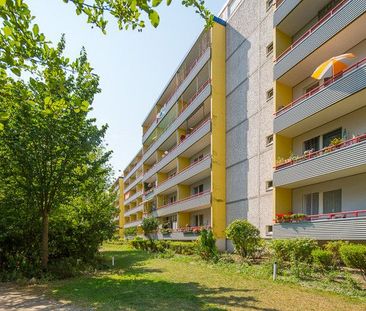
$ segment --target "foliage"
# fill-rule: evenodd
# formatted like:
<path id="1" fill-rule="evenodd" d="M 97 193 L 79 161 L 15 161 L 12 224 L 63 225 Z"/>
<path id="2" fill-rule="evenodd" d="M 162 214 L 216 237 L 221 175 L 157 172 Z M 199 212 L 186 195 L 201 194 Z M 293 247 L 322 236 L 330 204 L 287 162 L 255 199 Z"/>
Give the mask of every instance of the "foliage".
<path id="1" fill-rule="evenodd" d="M 147 16 L 153 27 L 157 27 L 160 21 L 160 17 L 156 9 L 161 6 L 163 0 L 118 1 L 108 0 L 94 0 L 87 3 L 83 0 L 64 0 L 64 2 L 72 2 L 75 6 L 77 15 L 83 14 L 83 15 L 87 16 L 87 22 L 99 27 L 105 34 L 107 22 L 105 15 L 109 14 L 112 18 L 116 20 L 118 25 L 119 29 L 127 29 L 130 27 L 133 29 L 140 29 L 145 27 L 145 20 Z M 204 0 L 181 0 L 182 5 L 195 8 L 197 13 L 206 20 L 207 26 L 212 25 L 213 16 L 205 7 Z M 166 0 L 166 4 L 169 6 L 173 0 Z"/>
<path id="2" fill-rule="evenodd" d="M 271 242 L 270 247 L 274 253 L 275 259 L 281 262 L 287 262 L 296 263 L 300 262 L 311 263 L 312 261 L 312 251 L 318 248 L 318 246 L 315 240 L 306 238 L 297 238 L 295 239 L 276 239 Z"/>
<path id="3" fill-rule="evenodd" d="M 193 255 L 195 252 L 195 244 L 192 242 L 179 242 L 175 241 L 153 240 L 148 240 L 144 239 L 137 237 L 130 241 L 131 245 L 135 248 L 151 252 L 156 252 L 163 253 L 172 251 L 176 254 L 189 255 Z"/>
<path id="4" fill-rule="evenodd" d="M 342 241 L 330 241 L 324 245 L 325 250 L 326 250 L 332 253 L 332 257 L 333 265 L 338 267 L 342 265 L 342 260 L 340 252 L 340 248 L 344 245 L 348 244 L 348 242 Z"/>
<path id="5" fill-rule="evenodd" d="M 341 257 L 343 261 L 347 266 L 347 267 L 354 268 L 360 270 L 366 281 L 366 245 L 358 244 L 347 244 L 349 245 L 344 245 L 340 247 L 340 251 Z"/>
<path id="6" fill-rule="evenodd" d="M 126 237 L 131 236 L 136 236 L 137 234 L 137 227 L 132 227 L 124 229 L 124 234 Z"/>
<path id="7" fill-rule="evenodd" d="M 323 270 L 329 270 L 333 265 L 333 255 L 330 251 L 326 250 L 318 249 L 314 249 L 311 254 L 313 259 L 314 264 L 318 267 Z"/>
<path id="8" fill-rule="evenodd" d="M 306 220 L 306 215 L 304 214 L 276 214 L 276 220 L 275 218 L 276 223 L 287 223 L 300 222 Z"/>
<path id="9" fill-rule="evenodd" d="M 216 240 L 214 236 L 212 231 L 210 230 L 203 229 L 200 236 L 197 240 L 196 242 L 197 250 L 198 255 L 204 260 L 209 261 L 214 261 L 214 262 L 218 260 L 218 253 L 216 245 Z"/>
<path id="10" fill-rule="evenodd" d="M 159 226 L 159 221 L 156 219 L 158 218 L 150 217 L 145 217 L 142 222 L 141 227 L 144 232 L 145 235 L 151 239 L 151 234 L 156 232 Z"/>
<path id="11" fill-rule="evenodd" d="M 171 241 L 167 244 L 170 250 L 171 249 L 174 253 L 184 255 L 193 255 L 196 253 L 195 248 L 196 247 L 194 242 L 185 242 Z"/>
<path id="12" fill-rule="evenodd" d="M 260 233 L 258 229 L 253 225 L 246 220 L 236 220 L 232 222 L 226 230 L 226 234 L 229 239 L 233 242 L 235 249 L 243 258 L 252 257 L 259 247 L 261 242 Z"/>

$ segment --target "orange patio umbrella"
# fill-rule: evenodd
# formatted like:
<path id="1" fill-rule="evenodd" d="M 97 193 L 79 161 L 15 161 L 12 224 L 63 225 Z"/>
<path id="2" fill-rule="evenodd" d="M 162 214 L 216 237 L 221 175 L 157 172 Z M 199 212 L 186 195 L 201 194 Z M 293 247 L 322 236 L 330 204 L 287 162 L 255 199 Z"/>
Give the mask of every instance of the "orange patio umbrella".
<path id="1" fill-rule="evenodd" d="M 351 53 L 346 53 L 348 54 L 344 54 L 337 56 L 333 57 L 326 61 L 316 68 L 311 77 L 315 79 L 319 80 L 323 78 L 332 77 L 336 75 L 344 70 L 349 66 L 352 61 L 353 58 L 355 58 L 355 55 Z"/>

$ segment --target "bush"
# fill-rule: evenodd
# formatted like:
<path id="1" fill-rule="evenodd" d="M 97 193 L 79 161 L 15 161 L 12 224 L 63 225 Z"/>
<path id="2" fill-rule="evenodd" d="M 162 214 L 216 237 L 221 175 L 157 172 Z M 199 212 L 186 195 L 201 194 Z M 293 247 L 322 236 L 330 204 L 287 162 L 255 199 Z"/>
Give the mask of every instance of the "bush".
<path id="1" fill-rule="evenodd" d="M 344 245 L 340 247 L 340 251 L 341 257 L 343 261 L 346 265 L 347 267 L 354 268 L 360 270 L 363 275 L 366 281 L 366 245 L 356 244 L 347 244 L 349 245 Z"/>
<path id="2" fill-rule="evenodd" d="M 203 229 L 200 236 L 197 241 L 197 252 L 200 257 L 204 260 L 209 261 L 211 260 L 216 262 L 218 259 L 218 252 L 216 246 L 216 240 L 214 236 L 212 231 L 210 230 Z"/>
<path id="3" fill-rule="evenodd" d="M 331 251 L 319 249 L 314 249 L 311 254 L 312 254 L 312 256 L 314 264 L 323 270 L 327 270 L 334 266 L 333 255 Z"/>
<path id="4" fill-rule="evenodd" d="M 191 242 L 184 242 L 166 241 L 162 240 L 156 241 L 143 239 L 139 237 L 137 237 L 130 241 L 131 246 L 137 249 L 140 249 L 146 251 L 152 252 L 163 253 L 172 251 L 176 254 L 191 255 L 195 254 L 195 243 Z"/>
<path id="5" fill-rule="evenodd" d="M 332 258 L 334 267 L 335 266 L 341 266 L 343 262 L 340 254 L 340 249 L 343 245 L 347 245 L 348 243 L 349 242 L 341 241 L 331 241 L 324 245 L 325 250 L 326 250 L 332 253 Z"/>
<path id="6" fill-rule="evenodd" d="M 141 226 L 143 230 L 145 235 L 150 239 L 151 239 L 151 234 L 156 232 L 159 226 L 159 223 L 157 219 L 153 217 L 148 217 L 143 219 Z"/>
<path id="7" fill-rule="evenodd" d="M 169 248 L 175 253 L 178 254 L 187 255 L 191 255 L 195 254 L 196 249 L 195 248 L 195 243 L 193 242 L 173 242 L 173 241 L 168 243 Z"/>
<path id="8" fill-rule="evenodd" d="M 246 220 L 237 220 L 232 222 L 226 230 L 226 234 L 229 239 L 233 242 L 235 249 L 238 254 L 244 258 L 253 257 L 254 253 L 258 250 L 261 243 L 260 233 L 258 229 L 253 225 Z"/>
<path id="9" fill-rule="evenodd" d="M 276 260 L 283 262 L 290 262 L 294 264 L 301 262 L 310 263 L 312 262 L 312 251 L 318 248 L 318 246 L 315 240 L 306 238 L 299 238 L 295 239 L 273 240 L 270 246 L 274 253 Z"/>
<path id="10" fill-rule="evenodd" d="M 137 227 L 129 227 L 131 228 L 126 228 L 124 231 L 124 233 L 125 237 L 132 236 L 136 236 L 137 234 Z"/>

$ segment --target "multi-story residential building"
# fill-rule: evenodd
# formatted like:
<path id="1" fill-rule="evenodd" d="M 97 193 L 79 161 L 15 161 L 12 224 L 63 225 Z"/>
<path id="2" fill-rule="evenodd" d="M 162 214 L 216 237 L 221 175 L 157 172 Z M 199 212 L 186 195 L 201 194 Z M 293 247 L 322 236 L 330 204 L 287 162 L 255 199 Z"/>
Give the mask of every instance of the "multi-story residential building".
<path id="1" fill-rule="evenodd" d="M 304 214 L 308 216 L 300 216 L 303 221 L 296 223 L 281 223 L 274 226 L 274 238 L 311 236 L 320 240 L 366 240 L 366 234 L 366 62 L 366 0 L 283 0 L 278 2 L 274 15 L 275 39 L 274 87 L 275 107 L 274 123 L 276 164 L 274 173 L 275 199 L 275 214 Z M 311 79 L 313 71 L 322 63 L 330 58 L 345 53 L 352 53 L 356 56 L 353 60 L 353 64 L 336 75 L 320 80 Z"/>
<path id="2" fill-rule="evenodd" d="M 143 122 L 142 148 L 125 171 L 125 226 L 138 226 L 145 215 L 157 216 L 165 230 L 158 238 L 183 240 L 197 237 L 192 233 L 196 227 L 207 226 L 212 227 L 221 248 L 232 248 L 225 241 L 224 228 L 235 219 L 247 219 L 258 227 L 263 237 L 283 238 L 308 236 L 322 240 L 366 240 L 366 208 L 363 204 L 366 198 L 366 26 L 366 0 L 229 0 L 220 13 L 212 30 L 203 31 Z M 345 53 L 354 53 L 353 64 L 335 76 L 319 80 L 311 78 L 315 69 L 327 59 Z M 289 222 L 273 223 L 277 215 L 289 218 L 291 214 L 299 214 Z"/>
<path id="3" fill-rule="evenodd" d="M 163 236 L 159 234 L 160 238 L 181 239 L 193 239 L 197 237 L 193 232 L 203 226 L 210 226 L 224 249 L 225 211 L 225 57 L 225 23 L 217 17 L 212 28 L 202 32 L 176 71 L 143 123 L 142 149 L 124 172 L 125 180 L 125 228 L 140 225 L 144 215 L 157 217 L 162 225 L 171 234 Z"/>
<path id="4" fill-rule="evenodd" d="M 272 194 L 273 166 L 273 36 L 273 1 L 257 0 L 232 0 L 226 4 L 219 15 L 227 21 L 226 32 L 226 74 L 227 78 L 226 91 L 226 138 L 227 142 L 226 153 L 226 203 L 227 225 L 236 219 L 247 219 L 259 228 L 263 237 L 267 237 L 271 235 L 273 219 L 273 198 Z"/>
<path id="5" fill-rule="evenodd" d="M 124 220 L 124 190 L 123 192 L 124 186 L 123 177 L 118 177 L 113 184 L 111 190 L 115 195 L 115 199 L 113 203 L 117 211 L 117 215 L 114 220 L 116 225 L 116 231 L 117 229 L 119 235 L 123 237 L 124 225 L 125 225 Z"/>
<path id="6" fill-rule="evenodd" d="M 142 149 L 137 154 L 127 167 L 125 168 L 124 172 L 124 227 L 125 229 L 133 227 L 139 228 L 142 221 L 144 209 L 143 198 L 143 172 Z"/>

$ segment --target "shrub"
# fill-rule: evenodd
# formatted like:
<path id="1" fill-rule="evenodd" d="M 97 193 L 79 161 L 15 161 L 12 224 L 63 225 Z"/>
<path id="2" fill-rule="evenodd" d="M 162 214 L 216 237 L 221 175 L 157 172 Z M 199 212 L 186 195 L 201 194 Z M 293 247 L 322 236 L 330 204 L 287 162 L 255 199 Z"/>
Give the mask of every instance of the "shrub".
<path id="1" fill-rule="evenodd" d="M 318 246 L 315 240 L 306 238 L 299 238 L 295 239 L 273 240 L 270 246 L 274 253 L 276 260 L 283 262 L 290 262 L 295 264 L 300 262 L 311 263 L 312 261 L 312 251 L 318 248 Z"/>
<path id="2" fill-rule="evenodd" d="M 195 243 L 193 242 L 173 242 L 173 241 L 168 243 L 169 248 L 175 253 L 178 254 L 187 255 L 191 255 L 195 254 Z"/>
<path id="3" fill-rule="evenodd" d="M 343 261 L 346 265 L 347 267 L 354 268 L 360 270 L 363 275 L 366 281 L 366 245 L 356 244 L 347 244 L 340 247 L 340 251 L 341 257 Z"/>
<path id="4" fill-rule="evenodd" d="M 156 232 L 159 226 L 159 223 L 157 219 L 153 217 L 148 217 L 143 219 L 141 226 L 143 230 L 145 235 L 150 239 L 151 239 L 151 234 Z"/>
<path id="5" fill-rule="evenodd" d="M 124 230 L 124 234 L 126 237 L 131 236 L 136 236 L 137 234 L 137 227 L 129 227 L 131 228 L 127 228 Z"/>
<path id="6" fill-rule="evenodd" d="M 218 253 L 216 245 L 216 240 L 214 236 L 212 231 L 210 230 L 203 229 L 201 232 L 201 236 L 198 238 L 197 243 L 197 252 L 200 257 L 204 260 L 209 261 L 211 260 L 216 262 L 218 259 Z"/>
<path id="7" fill-rule="evenodd" d="M 342 265 L 342 259 L 340 253 L 340 248 L 344 245 L 348 244 L 348 242 L 342 241 L 332 241 L 325 244 L 324 248 L 328 251 L 332 253 L 332 257 L 333 263 L 334 266 L 338 266 Z"/>
<path id="8" fill-rule="evenodd" d="M 246 220 L 237 220 L 232 222 L 226 230 L 226 234 L 229 239 L 233 242 L 235 249 L 238 254 L 244 258 L 252 257 L 257 250 L 258 250 L 261 243 L 260 233 L 258 229 L 253 225 Z"/>
<path id="9" fill-rule="evenodd" d="M 314 264 L 323 270 L 327 270 L 331 268 L 334 265 L 333 256 L 332 252 L 331 252 L 327 250 L 318 249 L 314 249 L 311 254 L 312 254 L 312 256 Z"/>

